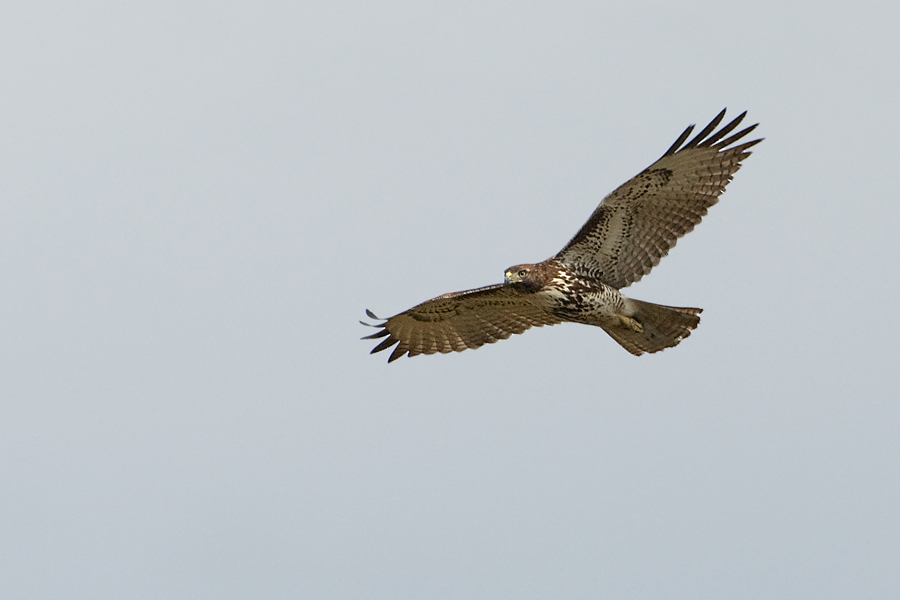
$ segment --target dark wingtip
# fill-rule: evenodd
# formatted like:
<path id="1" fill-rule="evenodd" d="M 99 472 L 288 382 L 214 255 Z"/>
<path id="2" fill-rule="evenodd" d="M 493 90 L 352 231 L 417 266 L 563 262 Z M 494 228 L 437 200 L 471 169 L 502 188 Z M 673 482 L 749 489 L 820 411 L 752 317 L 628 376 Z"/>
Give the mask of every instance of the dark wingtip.
<path id="1" fill-rule="evenodd" d="M 726 139 L 721 139 L 726 135 L 732 131 L 739 124 L 740 120 L 736 119 L 720 131 L 709 140 L 709 147 L 719 150 L 725 149 L 730 145 L 736 142 L 750 133 L 759 125 L 758 123 L 745 128 L 737 133 L 732 135 Z"/>
<path id="2" fill-rule="evenodd" d="M 679 151 L 697 147 L 708 136 L 712 133 L 722 120 L 724 118 L 727 108 L 721 111 L 711 122 L 692 139 L 679 149 Z"/>
<path id="3" fill-rule="evenodd" d="M 387 321 L 384 319 L 382 319 L 376 316 L 373 312 L 368 309 L 366 309 L 367 316 L 373 319 L 381 321 Z M 366 326 L 371 327 L 384 327 L 384 323 L 380 324 L 373 324 L 360 320 L 359 323 Z"/>
<path id="4" fill-rule="evenodd" d="M 692 131 L 693 126 L 689 127 L 663 156 L 668 156 L 684 150 L 688 150 L 699 147 L 704 148 L 712 148 L 721 151 L 731 144 L 736 142 L 754 130 L 758 124 L 748 127 L 726 139 L 723 139 L 738 127 L 747 114 L 745 110 L 716 132 L 715 128 L 719 126 L 725 115 L 727 108 L 721 111 L 711 122 L 690 141 L 685 142 Z"/>
<path id="5" fill-rule="evenodd" d="M 359 338 L 363 340 L 370 339 L 377 339 L 388 335 L 391 333 L 385 328 L 373 334 Z M 374 327 L 376 326 L 371 326 Z"/>
<path id="6" fill-rule="evenodd" d="M 696 126 L 693 124 L 686 128 L 680 136 L 664 154 L 663 157 L 665 157 L 675 153 L 690 135 Z"/>
<path id="7" fill-rule="evenodd" d="M 398 345 L 393 351 L 388 360 L 388 363 L 390 363 L 397 359 L 402 357 L 407 354 L 407 349 L 402 346 L 403 345 Z"/>
<path id="8" fill-rule="evenodd" d="M 376 315 L 370 310 L 366 309 L 366 313 L 369 318 L 385 322 L 378 324 L 372 324 L 360 320 L 360 324 L 370 327 L 379 328 L 379 331 L 359 339 L 364 340 L 387 338 L 380 341 L 370 352 L 370 354 L 375 354 L 398 344 L 400 340 L 392 336 L 390 332 L 387 328 L 387 320 L 381 318 Z M 406 351 L 402 353 L 398 353 L 399 345 L 392 353 L 388 360 L 389 363 L 403 355 Z"/>
<path id="9" fill-rule="evenodd" d="M 370 354 L 374 354 L 378 352 L 382 351 L 398 343 L 399 341 L 397 338 L 389 337 L 382 341 L 370 351 Z"/>

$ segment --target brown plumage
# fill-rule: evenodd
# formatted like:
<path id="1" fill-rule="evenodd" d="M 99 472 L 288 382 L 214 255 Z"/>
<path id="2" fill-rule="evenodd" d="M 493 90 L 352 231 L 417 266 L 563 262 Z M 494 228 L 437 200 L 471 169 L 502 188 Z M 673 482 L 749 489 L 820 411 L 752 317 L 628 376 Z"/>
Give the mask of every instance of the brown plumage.
<path id="1" fill-rule="evenodd" d="M 556 256 L 541 263 L 518 265 L 507 270 L 504 283 L 445 295 L 429 300 L 373 326 L 381 330 L 362 339 L 385 338 L 371 352 L 378 352 L 396 345 L 388 361 L 402 357 L 473 349 L 523 332 L 531 327 L 571 322 L 600 326 L 633 355 L 656 352 L 678 344 L 699 324 L 701 309 L 668 307 L 625 298 L 618 290 L 640 280 L 674 247 L 678 239 L 696 226 L 718 198 L 759 139 L 732 146 L 756 128 L 756 124 L 727 137 L 740 124 L 746 112 L 715 132 L 725 114 L 724 109 L 708 126 L 685 144 L 694 127 L 690 125 L 659 160 L 606 197 L 585 224 Z M 368 309 L 368 317 L 379 319 Z"/>

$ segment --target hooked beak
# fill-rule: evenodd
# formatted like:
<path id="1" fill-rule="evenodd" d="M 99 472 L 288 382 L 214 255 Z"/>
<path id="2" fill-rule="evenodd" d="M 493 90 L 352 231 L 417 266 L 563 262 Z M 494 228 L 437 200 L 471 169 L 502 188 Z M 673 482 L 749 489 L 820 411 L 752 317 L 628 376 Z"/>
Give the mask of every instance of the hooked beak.
<path id="1" fill-rule="evenodd" d="M 516 274 L 509 270 L 507 270 L 504 275 L 505 284 L 516 283 L 520 281 Z"/>

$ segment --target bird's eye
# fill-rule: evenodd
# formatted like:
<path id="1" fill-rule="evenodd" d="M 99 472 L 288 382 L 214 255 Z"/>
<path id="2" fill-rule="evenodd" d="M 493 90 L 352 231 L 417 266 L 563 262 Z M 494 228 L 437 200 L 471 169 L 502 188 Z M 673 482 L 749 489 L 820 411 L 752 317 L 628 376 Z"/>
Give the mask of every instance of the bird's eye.
<path id="1" fill-rule="evenodd" d="M 528 274 L 526 269 L 522 269 L 518 272 L 518 276 L 521 277 L 523 277 Z"/>

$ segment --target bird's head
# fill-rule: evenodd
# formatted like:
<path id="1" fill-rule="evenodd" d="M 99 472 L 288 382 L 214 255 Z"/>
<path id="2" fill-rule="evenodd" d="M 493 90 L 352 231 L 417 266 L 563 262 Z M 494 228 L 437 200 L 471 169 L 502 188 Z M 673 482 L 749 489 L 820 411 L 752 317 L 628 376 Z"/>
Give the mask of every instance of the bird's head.
<path id="1" fill-rule="evenodd" d="M 504 276 L 506 284 L 515 283 L 519 283 L 525 281 L 534 268 L 534 265 L 526 264 L 512 266 L 506 270 Z"/>

